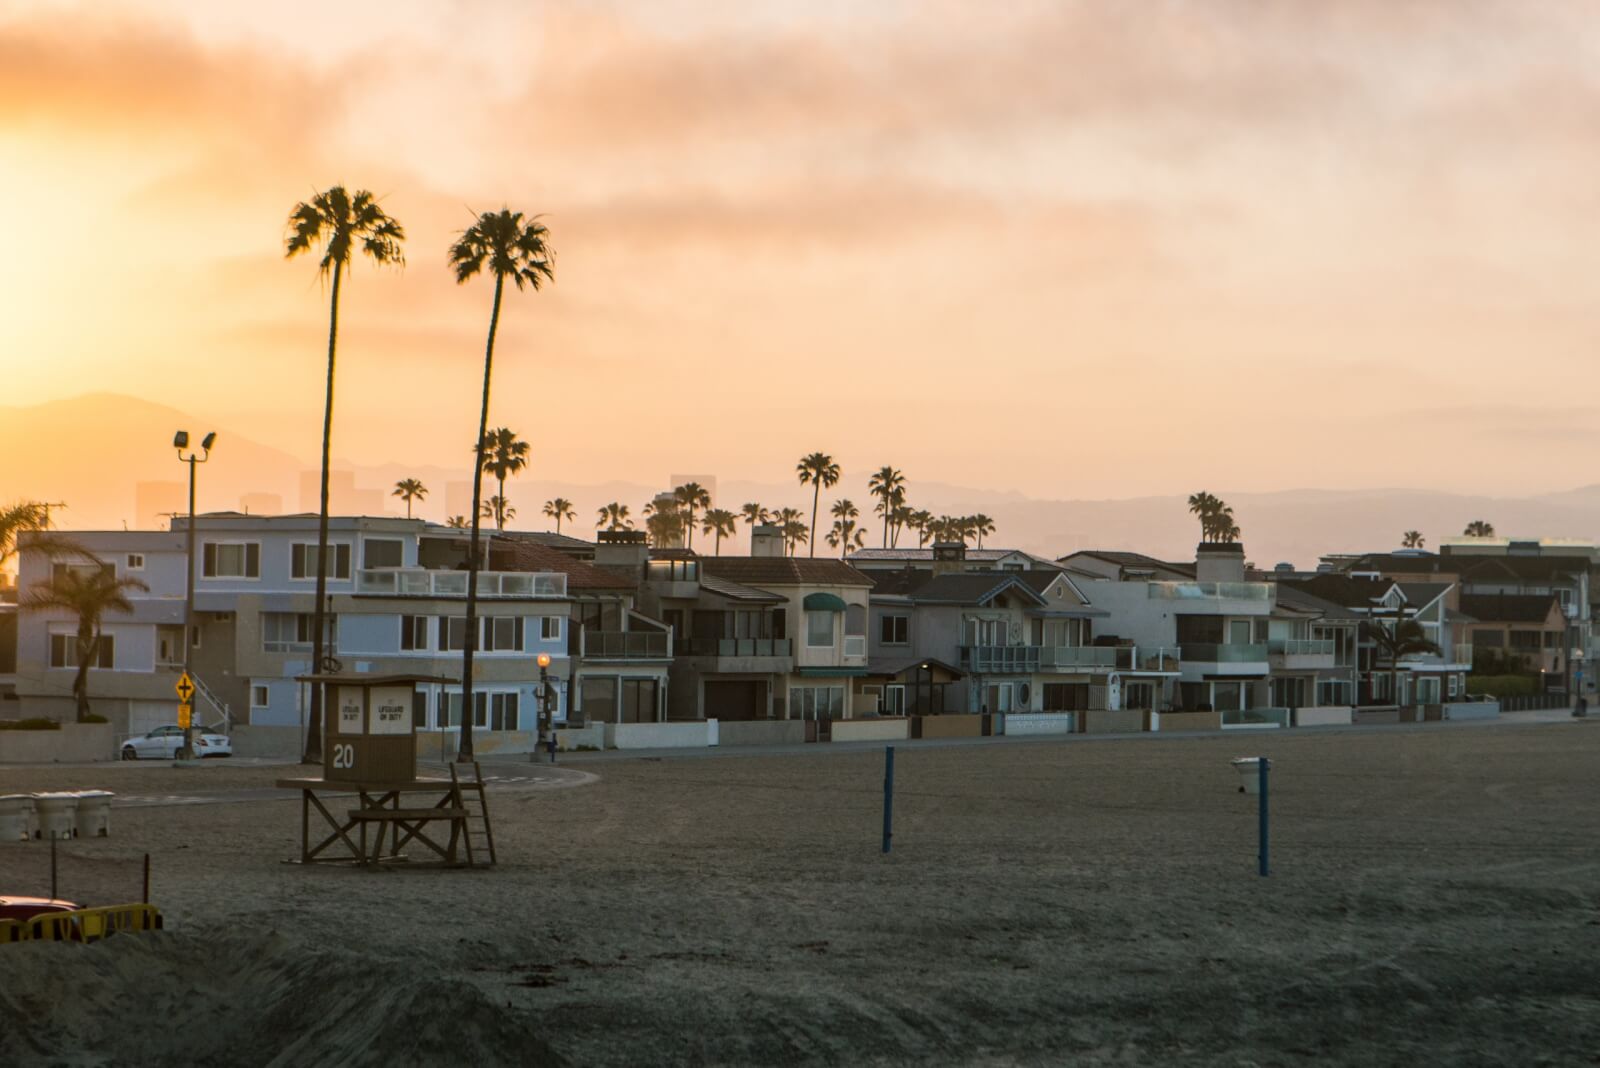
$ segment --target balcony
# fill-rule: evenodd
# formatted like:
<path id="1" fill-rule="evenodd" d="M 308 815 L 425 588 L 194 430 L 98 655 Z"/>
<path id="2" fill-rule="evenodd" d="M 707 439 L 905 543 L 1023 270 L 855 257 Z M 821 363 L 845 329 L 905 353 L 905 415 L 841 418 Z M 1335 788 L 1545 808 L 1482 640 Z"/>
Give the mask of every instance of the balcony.
<path id="1" fill-rule="evenodd" d="M 1274 639 L 1267 642 L 1273 668 L 1310 669 L 1329 668 L 1334 666 L 1335 644 L 1332 640 L 1304 639 Z"/>
<path id="2" fill-rule="evenodd" d="M 1224 582 L 1220 583 L 1200 582 L 1152 582 L 1147 585 L 1149 599 L 1180 600 L 1222 600 L 1267 602 L 1273 599 L 1274 588 L 1272 583 L 1260 582 Z"/>
<path id="3" fill-rule="evenodd" d="M 608 631 L 583 628 L 580 637 L 579 655 L 588 660 L 666 660 L 672 657 L 671 633 L 667 631 L 640 630 L 630 631 Z"/>
<path id="4" fill-rule="evenodd" d="M 960 667 L 979 674 L 1031 674 L 1038 671 L 1043 647 L 1027 645 L 978 645 L 959 647 Z"/>
<path id="5" fill-rule="evenodd" d="M 684 638 L 677 643 L 678 654 L 684 656 L 721 657 L 779 657 L 786 658 L 792 655 L 791 640 L 784 638 Z"/>
<path id="6" fill-rule="evenodd" d="M 1217 644 L 1212 643 L 1185 643 L 1180 647 L 1184 679 L 1197 682 L 1203 675 L 1266 675 L 1268 671 L 1268 645 L 1261 643 Z"/>
<path id="7" fill-rule="evenodd" d="M 432 598 L 466 598 L 468 572 L 412 568 L 360 569 L 356 574 L 356 595 Z M 477 574 L 477 595 L 482 598 L 514 598 L 518 599 L 559 598 L 566 596 L 566 575 L 561 573 L 507 572 L 482 571 Z"/>

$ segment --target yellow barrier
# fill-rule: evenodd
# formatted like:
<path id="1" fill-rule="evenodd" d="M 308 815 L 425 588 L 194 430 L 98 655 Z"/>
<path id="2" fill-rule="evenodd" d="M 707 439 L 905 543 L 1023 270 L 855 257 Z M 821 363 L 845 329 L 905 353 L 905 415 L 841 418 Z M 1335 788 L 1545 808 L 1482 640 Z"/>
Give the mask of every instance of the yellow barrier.
<path id="1" fill-rule="evenodd" d="M 17 920 L 0 921 L 0 944 L 3 944 L 25 940 L 29 937 L 28 921 Z"/>
<path id="2" fill-rule="evenodd" d="M 0 941 L 43 940 L 92 942 L 120 932 L 155 930 L 164 927 L 160 910 L 148 904 L 130 904 L 43 914 L 26 921 L 8 921 L 0 926 Z M 7 938 L 6 927 L 17 924 L 24 928 L 20 936 Z"/>

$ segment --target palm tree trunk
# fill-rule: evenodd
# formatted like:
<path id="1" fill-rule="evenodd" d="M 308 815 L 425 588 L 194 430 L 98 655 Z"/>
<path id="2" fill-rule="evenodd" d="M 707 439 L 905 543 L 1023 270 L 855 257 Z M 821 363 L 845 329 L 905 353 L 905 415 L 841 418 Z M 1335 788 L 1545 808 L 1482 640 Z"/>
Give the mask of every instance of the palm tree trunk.
<path id="1" fill-rule="evenodd" d="M 505 512 L 504 475 L 497 475 L 498 492 L 496 506 L 496 523 L 497 529 L 503 531 L 505 526 Z M 485 414 L 487 409 L 487 402 L 485 402 Z"/>
<path id="2" fill-rule="evenodd" d="M 479 446 L 474 465 L 472 520 L 469 554 L 465 630 L 463 648 L 462 705 L 457 762 L 471 762 L 474 758 L 472 720 L 474 711 L 473 660 L 477 636 L 476 618 L 477 578 L 480 535 L 481 487 L 483 469 L 481 445 L 486 435 L 491 386 L 492 359 L 503 290 L 504 275 L 497 274 L 495 292 L 487 340 L 478 438 Z M 502 478 L 500 498 L 504 499 Z"/>
<path id="3" fill-rule="evenodd" d="M 886 549 L 890 547 L 889 542 L 889 513 L 890 507 L 888 503 L 888 495 L 885 493 L 880 495 L 882 499 L 884 511 L 882 543 L 882 547 Z"/>
<path id="4" fill-rule="evenodd" d="M 821 482 L 819 477 L 814 483 L 814 498 L 813 513 L 808 541 L 808 557 L 814 558 L 816 537 L 816 524 L 820 495 Z"/>
<path id="5" fill-rule="evenodd" d="M 95 639 L 93 632 L 85 620 L 80 622 L 76 637 L 78 660 L 73 686 L 77 722 L 82 723 L 86 722 L 90 713 L 90 707 L 87 692 L 87 679 L 91 659 L 96 656 L 98 643 Z"/>
<path id="6" fill-rule="evenodd" d="M 412 518 L 412 498 L 408 496 L 406 497 L 407 515 L 408 520 Z"/>
<path id="7" fill-rule="evenodd" d="M 342 276 L 342 261 L 335 261 L 331 294 L 326 384 L 321 458 L 317 569 L 313 611 L 312 674 L 321 674 L 326 651 L 324 645 L 326 581 L 329 516 L 329 478 L 332 414 L 334 401 L 335 361 L 339 299 Z M 322 736 L 323 730 L 322 686 L 312 683 L 307 730 L 302 763 L 311 764 L 321 763 L 323 756 Z"/>

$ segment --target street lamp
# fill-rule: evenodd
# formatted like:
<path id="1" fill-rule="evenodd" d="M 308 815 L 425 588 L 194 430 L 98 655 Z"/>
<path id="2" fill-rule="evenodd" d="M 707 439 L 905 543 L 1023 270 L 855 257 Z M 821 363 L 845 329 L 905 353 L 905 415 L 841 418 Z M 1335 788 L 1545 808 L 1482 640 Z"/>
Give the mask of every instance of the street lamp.
<path id="1" fill-rule="evenodd" d="M 191 678 L 192 651 L 194 644 L 195 529 L 196 465 L 207 461 L 216 437 L 215 431 L 207 433 L 201 442 L 199 451 L 189 449 L 189 433 L 185 430 L 178 430 L 174 436 L 173 445 L 180 461 L 189 464 L 189 503 L 186 536 L 187 573 L 183 641 L 183 675 Z M 178 759 L 194 759 L 195 747 L 194 743 L 196 732 L 191 703 L 191 717 L 185 729 L 184 744 L 178 755 Z"/>
<path id="2" fill-rule="evenodd" d="M 535 760 L 538 748 L 545 742 L 546 723 L 554 717 L 549 708 L 549 696 L 548 669 L 552 661 L 549 653 L 539 653 L 536 659 L 540 674 L 539 679 L 539 695 L 536 726 L 536 744 L 534 754 Z M 550 738 L 549 750 L 550 760 L 554 764 L 554 738 L 552 729 Z"/>

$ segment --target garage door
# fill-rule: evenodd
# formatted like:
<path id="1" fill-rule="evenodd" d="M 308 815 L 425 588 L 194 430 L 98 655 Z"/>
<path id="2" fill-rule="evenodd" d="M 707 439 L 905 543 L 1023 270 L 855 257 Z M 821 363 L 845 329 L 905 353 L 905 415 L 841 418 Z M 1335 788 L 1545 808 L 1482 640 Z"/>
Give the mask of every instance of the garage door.
<path id="1" fill-rule="evenodd" d="M 766 719 L 766 682 L 759 680 L 720 680 L 705 682 L 705 715 L 706 719 L 733 720 Z"/>
<path id="2" fill-rule="evenodd" d="M 129 717 L 128 732 L 132 735 L 142 735 L 159 726 L 176 723 L 176 706 L 174 702 L 158 701 L 130 701 L 129 706 Z"/>

